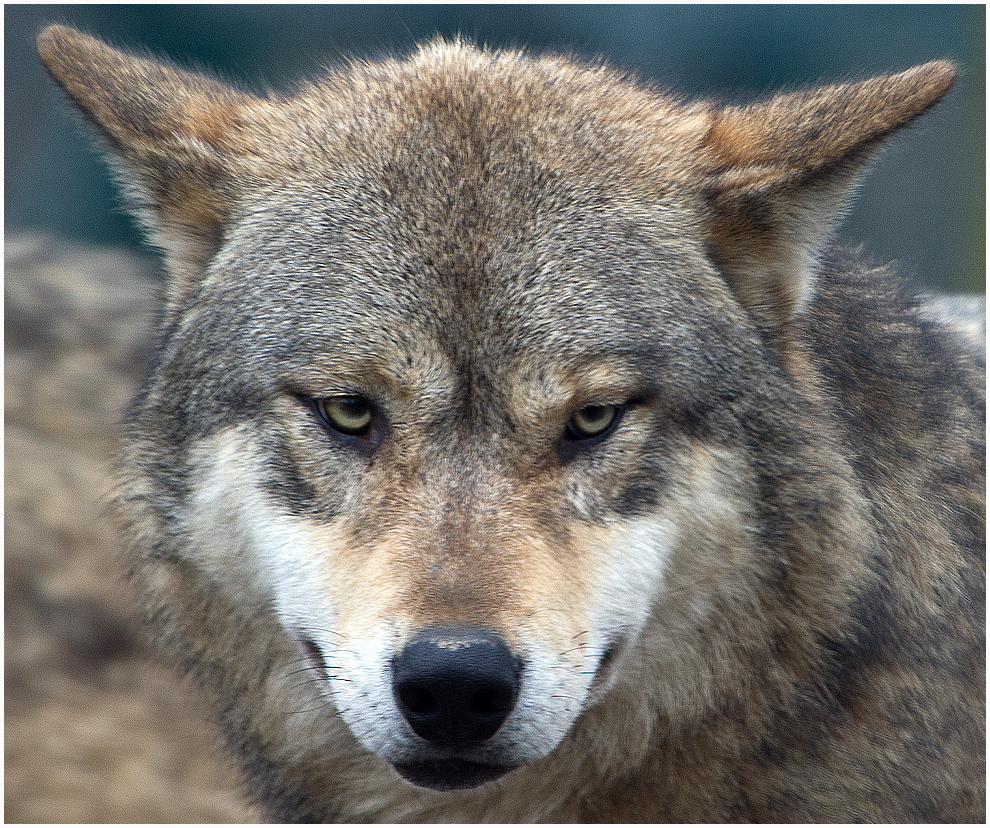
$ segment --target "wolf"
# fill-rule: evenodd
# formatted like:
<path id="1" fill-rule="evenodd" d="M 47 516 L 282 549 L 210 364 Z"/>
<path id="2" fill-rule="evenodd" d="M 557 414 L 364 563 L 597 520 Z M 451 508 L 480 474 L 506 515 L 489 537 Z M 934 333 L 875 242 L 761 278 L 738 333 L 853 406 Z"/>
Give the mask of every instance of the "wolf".
<path id="1" fill-rule="evenodd" d="M 744 106 L 685 100 L 604 65 L 434 39 L 405 57 L 343 64 L 287 94 L 252 92 L 56 25 L 39 35 L 41 60 L 104 139 L 134 210 L 163 254 L 169 282 L 155 357 L 125 420 L 117 499 L 131 547 L 130 572 L 160 646 L 200 683 L 244 772 L 245 788 L 276 821 L 484 822 L 982 821 L 985 810 L 985 370 L 981 347 L 904 285 L 891 267 L 871 265 L 833 240 L 850 191 L 883 142 L 945 96 L 958 70 L 942 60 L 883 77 L 779 94 Z"/>

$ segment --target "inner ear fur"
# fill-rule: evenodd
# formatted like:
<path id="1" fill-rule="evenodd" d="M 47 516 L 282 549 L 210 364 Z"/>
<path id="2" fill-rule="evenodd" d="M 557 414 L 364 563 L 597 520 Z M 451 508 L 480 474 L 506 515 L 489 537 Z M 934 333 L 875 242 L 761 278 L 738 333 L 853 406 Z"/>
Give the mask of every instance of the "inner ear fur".
<path id="1" fill-rule="evenodd" d="M 250 127 L 251 119 L 266 102 L 207 76 L 181 70 L 161 61 L 125 54 L 90 36 L 63 26 L 50 26 L 38 38 L 39 54 L 46 68 L 105 139 L 133 210 L 144 223 L 152 241 L 164 249 L 173 280 L 181 285 L 199 275 L 220 244 L 246 160 L 257 153 L 257 140 Z"/>
<path id="2" fill-rule="evenodd" d="M 747 106 L 716 109 L 701 145 L 706 170 L 702 192 L 705 207 L 706 237 L 711 256 L 743 307 L 773 336 L 780 335 L 790 320 L 806 306 L 812 294 L 816 259 L 839 219 L 852 186 L 882 142 L 938 102 L 950 89 L 959 71 L 947 61 L 934 61 L 899 74 L 779 96 Z"/>

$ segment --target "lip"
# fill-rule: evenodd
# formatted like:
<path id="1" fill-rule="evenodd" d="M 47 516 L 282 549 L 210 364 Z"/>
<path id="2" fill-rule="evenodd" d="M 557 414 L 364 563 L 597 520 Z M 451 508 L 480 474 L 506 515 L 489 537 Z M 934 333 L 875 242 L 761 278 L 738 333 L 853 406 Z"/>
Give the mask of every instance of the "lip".
<path id="1" fill-rule="evenodd" d="M 616 667 L 630 644 L 631 636 L 627 631 L 614 639 L 612 644 L 608 646 L 602 655 L 589 687 L 586 704 L 590 706 L 600 701 L 613 684 L 616 674 Z"/>
<path id="2" fill-rule="evenodd" d="M 421 763 L 409 763 L 397 764 L 393 766 L 402 778 L 415 786 L 437 791 L 445 791 L 475 788 L 494 781 L 513 770 L 516 766 L 503 766 L 479 763 L 456 759 L 448 759 Z"/>
<path id="3" fill-rule="evenodd" d="M 307 665 L 322 681 L 329 681 L 329 670 L 321 648 L 313 641 L 305 636 L 299 635 L 298 640 L 305 653 Z"/>

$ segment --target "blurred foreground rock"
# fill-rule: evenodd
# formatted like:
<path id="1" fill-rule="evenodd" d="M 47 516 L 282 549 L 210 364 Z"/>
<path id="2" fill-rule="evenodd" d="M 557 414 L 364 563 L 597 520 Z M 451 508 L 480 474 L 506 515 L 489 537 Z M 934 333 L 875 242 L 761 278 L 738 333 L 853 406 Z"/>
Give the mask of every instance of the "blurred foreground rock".
<path id="1" fill-rule="evenodd" d="M 121 252 L 57 243 L 45 237 L 16 237 L 5 239 L 5 787 L 4 817 L 6 822 L 243 822 L 256 820 L 237 792 L 236 778 L 205 721 L 204 709 L 192 690 L 146 650 L 137 635 L 126 587 L 120 583 L 121 546 L 105 503 L 110 484 L 107 468 L 117 422 L 137 383 L 152 328 L 157 286 L 143 261 Z"/>

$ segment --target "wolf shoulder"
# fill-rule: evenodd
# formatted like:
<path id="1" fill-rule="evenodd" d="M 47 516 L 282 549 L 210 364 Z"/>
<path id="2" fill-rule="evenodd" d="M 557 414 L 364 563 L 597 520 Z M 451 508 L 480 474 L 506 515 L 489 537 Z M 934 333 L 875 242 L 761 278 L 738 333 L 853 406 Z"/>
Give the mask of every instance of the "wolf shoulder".
<path id="1" fill-rule="evenodd" d="M 817 289 L 805 319 L 801 321 L 799 337 L 830 382 L 835 405 L 850 413 L 850 406 L 863 405 L 861 409 L 896 424 L 902 415 L 915 414 L 914 427 L 936 431 L 963 424 L 934 416 L 941 404 L 952 398 L 961 407 L 956 414 L 971 413 L 973 418 L 964 417 L 977 435 L 985 431 L 986 306 L 984 296 L 929 293 L 915 289 L 900 273 L 896 265 L 874 265 L 855 252 L 833 247 L 822 259 Z"/>
<path id="2" fill-rule="evenodd" d="M 892 265 L 874 266 L 852 252 L 834 249 L 820 262 L 819 287 L 804 319 L 799 321 L 799 337 L 813 366 L 817 384 L 809 394 L 839 426 L 842 445 L 871 500 L 882 505 L 913 500 L 926 505 L 945 503 L 943 514 L 956 514 L 959 508 L 984 514 L 986 395 L 985 307 L 978 297 L 931 296 L 914 290 Z M 982 551 L 985 538 L 972 531 L 962 535 Z M 897 519 L 910 525 L 918 522 L 907 507 Z"/>

